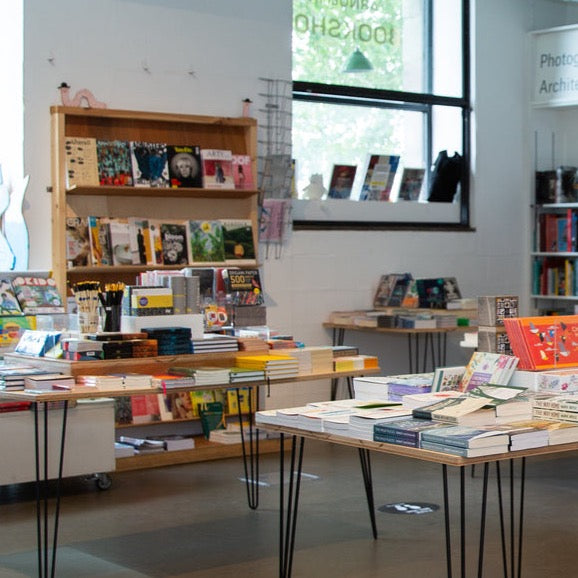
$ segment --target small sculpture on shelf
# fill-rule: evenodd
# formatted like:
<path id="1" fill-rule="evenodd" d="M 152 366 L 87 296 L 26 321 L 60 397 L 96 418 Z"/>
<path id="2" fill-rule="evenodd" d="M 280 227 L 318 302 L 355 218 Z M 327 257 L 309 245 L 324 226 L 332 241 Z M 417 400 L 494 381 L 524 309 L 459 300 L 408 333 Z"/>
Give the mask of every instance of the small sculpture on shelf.
<path id="1" fill-rule="evenodd" d="M 303 189 L 304 197 L 305 199 L 314 200 L 318 200 L 322 199 L 324 195 L 326 195 L 327 191 L 323 184 L 323 178 L 321 174 L 312 174 L 310 177 L 310 183 Z"/>
<path id="2" fill-rule="evenodd" d="M 77 107 L 81 107 L 83 102 L 85 102 L 87 108 L 107 108 L 107 105 L 103 102 L 97 100 L 89 89 L 81 89 L 76 92 L 73 98 L 70 97 L 70 87 L 66 82 L 62 82 L 58 89 L 60 90 L 62 103 L 64 106 Z"/>

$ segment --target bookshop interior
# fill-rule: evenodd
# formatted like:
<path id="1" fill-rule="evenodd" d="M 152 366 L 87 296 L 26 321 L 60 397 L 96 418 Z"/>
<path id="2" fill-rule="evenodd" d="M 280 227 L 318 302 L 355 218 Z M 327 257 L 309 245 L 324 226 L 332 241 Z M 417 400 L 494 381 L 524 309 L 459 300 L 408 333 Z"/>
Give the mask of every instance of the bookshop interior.
<path id="1" fill-rule="evenodd" d="M 575 577 L 578 528 L 573 505 L 578 497 L 578 101 L 578 0 L 214 0 L 210 2 L 19 0 L 3 5 L 0 161 L 0 432 L 0 578 L 309 577 L 441 576 Z"/>

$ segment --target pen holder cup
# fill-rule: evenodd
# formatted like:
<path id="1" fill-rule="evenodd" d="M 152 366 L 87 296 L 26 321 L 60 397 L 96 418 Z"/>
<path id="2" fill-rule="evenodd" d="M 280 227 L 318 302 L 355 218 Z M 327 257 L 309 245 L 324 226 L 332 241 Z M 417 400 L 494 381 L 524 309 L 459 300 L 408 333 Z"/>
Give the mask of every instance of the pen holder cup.
<path id="1" fill-rule="evenodd" d="M 93 333 L 98 331 L 99 321 L 99 316 L 97 311 L 78 311 L 78 329 L 80 333 Z"/>
<path id="2" fill-rule="evenodd" d="M 105 315 L 103 328 L 104 332 L 119 332 L 121 328 L 121 305 L 111 305 L 104 308 Z"/>

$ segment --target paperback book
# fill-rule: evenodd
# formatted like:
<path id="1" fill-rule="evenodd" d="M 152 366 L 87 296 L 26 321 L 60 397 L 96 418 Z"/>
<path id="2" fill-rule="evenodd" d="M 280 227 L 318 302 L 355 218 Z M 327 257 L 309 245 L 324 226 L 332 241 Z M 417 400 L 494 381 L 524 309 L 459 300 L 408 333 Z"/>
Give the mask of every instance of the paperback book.
<path id="1" fill-rule="evenodd" d="M 83 217 L 66 217 L 66 251 L 67 265 L 69 268 L 83 266 L 87 266 L 91 264 L 91 255 L 90 238 L 87 218 Z"/>
<path id="2" fill-rule="evenodd" d="M 190 220 L 188 223 L 188 230 L 189 246 L 191 254 L 191 259 L 193 263 L 202 262 L 225 263 L 225 249 L 223 229 L 222 223 L 217 220 Z"/>
<path id="3" fill-rule="evenodd" d="M 186 223 L 160 223 L 160 234 L 162 245 L 162 260 L 164 265 L 186 265 L 189 261 L 188 255 L 187 232 L 187 227 Z"/>
<path id="4" fill-rule="evenodd" d="M 357 167 L 356 165 L 351 165 L 335 164 L 333 168 L 329 186 L 328 197 L 330 199 L 349 199 L 351 195 L 354 183 Z"/>
<path id="5" fill-rule="evenodd" d="M 235 187 L 233 176 L 232 151 L 228 150 L 214 149 L 202 149 L 201 153 L 203 177 L 203 184 L 204 188 L 223 188 L 234 189 Z"/>
<path id="6" fill-rule="evenodd" d="M 255 189 L 255 185 L 252 168 L 252 164 L 250 155 L 232 154 L 232 164 L 234 184 L 236 189 L 243 189 L 248 190 Z"/>
<path id="7" fill-rule="evenodd" d="M 52 313 L 64 313 L 65 311 L 62 300 L 54 279 L 50 277 L 22 276 L 17 276 L 12 281 L 14 293 L 24 314 L 29 315 Z"/>
<path id="8" fill-rule="evenodd" d="M 252 223 L 250 219 L 229 219 L 227 220 L 222 220 L 224 249 L 225 253 L 225 261 L 230 264 L 254 263 L 256 255 Z"/>
<path id="9" fill-rule="evenodd" d="M 117 266 L 133 264 L 133 259 L 131 251 L 129 224 L 127 219 L 117 218 L 110 218 L 108 221 L 110 242 L 112 257 L 112 263 Z"/>
<path id="10" fill-rule="evenodd" d="M 380 155 L 370 154 L 367 159 L 364 179 L 359 200 L 366 201 L 366 200 L 389 201 L 394 180 L 400 158 L 398 155 Z"/>
<path id="11" fill-rule="evenodd" d="M 0 315 L 4 316 L 21 315 L 23 314 L 22 310 L 13 289 L 11 281 L 8 279 L 0 279 Z"/>
<path id="12" fill-rule="evenodd" d="M 92 264 L 96 266 L 113 265 L 109 223 L 108 219 L 103 217 L 89 216 L 87 219 L 89 231 L 89 235 Z"/>
<path id="13" fill-rule="evenodd" d="M 65 142 L 66 186 L 69 189 L 80 186 L 99 186 L 99 176 L 96 139 L 87 137 L 66 137 Z"/>
<path id="14" fill-rule="evenodd" d="M 168 166 L 170 185 L 173 188 L 202 188 L 203 182 L 200 147 L 199 146 L 179 145 L 167 145 Z"/>
<path id="15" fill-rule="evenodd" d="M 141 187 L 158 187 L 165 188 L 169 186 L 169 174 L 167 158 L 167 146 L 163 143 L 157 143 L 138 141 L 130 141 L 131 164 L 134 186 Z"/>
<path id="16" fill-rule="evenodd" d="M 99 177 L 100 186 L 133 186 L 132 168 L 130 151 L 130 147 L 128 141 L 113 140 L 115 141 L 97 140 L 97 153 Z"/>
<path id="17" fill-rule="evenodd" d="M 425 169 L 421 168 L 409 168 L 407 167 L 403 169 L 398 197 L 399 200 L 408 201 L 418 201 L 421 193 L 425 174 Z"/>

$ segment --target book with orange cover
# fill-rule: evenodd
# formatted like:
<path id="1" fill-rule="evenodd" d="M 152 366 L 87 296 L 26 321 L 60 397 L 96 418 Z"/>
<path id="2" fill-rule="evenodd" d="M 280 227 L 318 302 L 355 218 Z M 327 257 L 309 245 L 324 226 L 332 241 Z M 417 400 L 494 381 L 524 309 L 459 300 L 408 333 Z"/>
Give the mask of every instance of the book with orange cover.
<path id="1" fill-rule="evenodd" d="M 578 366 L 578 315 L 568 315 L 566 316 L 544 316 L 504 319 L 504 325 L 512 346 L 512 350 L 516 356 L 520 358 L 519 369 L 532 370 L 542 370 Z"/>

